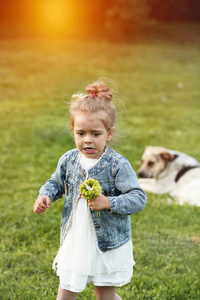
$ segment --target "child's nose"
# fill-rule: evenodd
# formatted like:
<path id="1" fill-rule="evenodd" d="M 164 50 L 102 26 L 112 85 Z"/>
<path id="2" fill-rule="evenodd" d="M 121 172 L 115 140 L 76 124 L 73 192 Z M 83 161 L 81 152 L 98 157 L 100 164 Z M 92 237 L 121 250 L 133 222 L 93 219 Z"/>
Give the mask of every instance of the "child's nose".
<path id="1" fill-rule="evenodd" d="M 91 136 L 90 135 L 86 135 L 85 138 L 85 143 L 91 143 L 92 141 Z"/>

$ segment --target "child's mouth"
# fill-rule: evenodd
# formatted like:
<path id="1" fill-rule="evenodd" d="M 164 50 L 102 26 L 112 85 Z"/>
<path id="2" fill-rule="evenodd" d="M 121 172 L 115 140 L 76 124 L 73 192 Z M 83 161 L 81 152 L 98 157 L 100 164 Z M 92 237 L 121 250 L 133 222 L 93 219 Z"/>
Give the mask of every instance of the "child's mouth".
<path id="1" fill-rule="evenodd" d="M 96 152 L 95 151 L 95 149 L 93 148 L 84 148 L 84 151 L 89 154 Z"/>

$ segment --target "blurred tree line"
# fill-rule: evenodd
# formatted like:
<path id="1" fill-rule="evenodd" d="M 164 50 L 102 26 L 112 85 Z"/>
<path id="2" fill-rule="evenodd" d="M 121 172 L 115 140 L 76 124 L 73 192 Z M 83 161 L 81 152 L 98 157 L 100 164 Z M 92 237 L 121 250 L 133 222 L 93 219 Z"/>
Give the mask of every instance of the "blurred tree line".
<path id="1" fill-rule="evenodd" d="M 105 18 L 108 19 L 115 17 L 122 20 L 126 20 L 138 22 L 142 22 L 149 19 L 154 19 L 159 21 L 170 22 L 200 22 L 200 0 L 107 0 L 106 5 Z M 97 0 L 94 3 L 99 1 Z"/>
<path id="2" fill-rule="evenodd" d="M 107 0 L 103 20 L 107 28 L 111 28 L 115 26 L 116 29 L 118 29 L 119 34 L 126 34 L 126 36 L 132 36 L 138 29 L 148 25 L 153 24 L 159 26 L 159 22 L 164 22 L 168 23 L 173 22 L 200 22 L 200 0 Z"/>
<path id="3" fill-rule="evenodd" d="M 75 23 L 79 25 L 79 30 L 94 34 L 98 34 L 106 31 L 111 33 L 115 31 L 115 35 L 120 34 L 132 35 L 138 28 L 153 21 L 156 23 L 163 22 L 200 22 L 200 0 L 50 0 L 53 1 L 64 1 L 66 5 L 66 13 L 70 6 L 71 14 L 71 18 Z M 1 25 L 24 27 L 24 32 L 30 30 L 30 32 L 34 33 L 34 28 L 37 17 L 34 13 L 44 0 L 2 0 L 0 3 L 0 19 Z M 67 27 L 72 26 L 66 22 L 63 26 L 62 30 L 67 32 Z M 40 21 L 42 27 L 42 17 Z"/>

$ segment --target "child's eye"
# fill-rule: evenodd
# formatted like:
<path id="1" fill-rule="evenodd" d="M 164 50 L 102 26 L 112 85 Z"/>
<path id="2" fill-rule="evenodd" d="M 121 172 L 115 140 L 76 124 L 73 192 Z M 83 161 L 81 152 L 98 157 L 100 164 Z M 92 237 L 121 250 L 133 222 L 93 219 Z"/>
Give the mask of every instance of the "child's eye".
<path id="1" fill-rule="evenodd" d="M 101 134 L 99 133 L 94 133 L 94 136 L 99 136 Z"/>
<path id="2" fill-rule="evenodd" d="M 84 134 L 83 132 L 78 132 L 77 134 L 81 136 L 85 135 Z"/>

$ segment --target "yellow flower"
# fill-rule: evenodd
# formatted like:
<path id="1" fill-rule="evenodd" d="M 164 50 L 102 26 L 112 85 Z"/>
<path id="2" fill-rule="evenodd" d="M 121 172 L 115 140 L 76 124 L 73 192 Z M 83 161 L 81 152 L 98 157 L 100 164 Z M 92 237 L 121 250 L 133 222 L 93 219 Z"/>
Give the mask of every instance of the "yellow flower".
<path id="1" fill-rule="evenodd" d="M 94 179 L 89 179 L 87 180 L 81 184 L 80 188 L 80 192 L 82 195 L 82 197 L 88 200 L 92 200 L 94 199 L 101 194 L 102 190 L 100 185 L 98 181 Z"/>
<path id="2" fill-rule="evenodd" d="M 93 200 L 101 194 L 102 190 L 102 189 L 98 181 L 94 179 L 89 178 L 89 179 L 83 182 L 80 186 L 80 192 L 83 198 L 89 200 Z M 98 210 L 97 213 L 98 217 L 100 214 L 100 213 Z"/>

